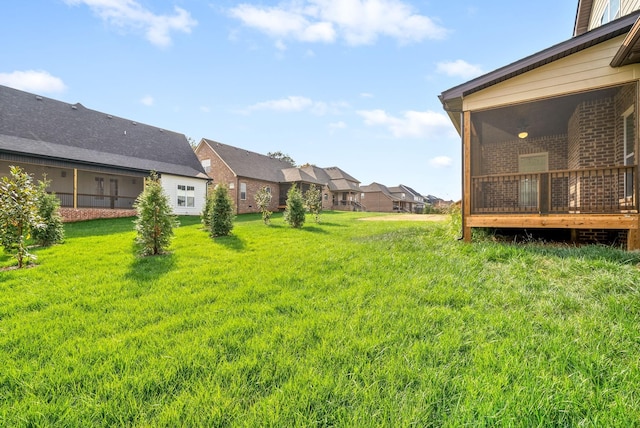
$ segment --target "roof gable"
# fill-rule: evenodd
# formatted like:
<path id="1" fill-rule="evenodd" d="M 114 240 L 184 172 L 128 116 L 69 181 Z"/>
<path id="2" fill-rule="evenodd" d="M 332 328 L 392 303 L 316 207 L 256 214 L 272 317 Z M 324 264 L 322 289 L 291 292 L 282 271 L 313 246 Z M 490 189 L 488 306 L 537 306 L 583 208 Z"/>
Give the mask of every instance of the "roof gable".
<path id="1" fill-rule="evenodd" d="M 184 135 L 89 109 L 78 103 L 71 105 L 67 103 L 25 92 L 4 86 L 0 86 L 0 149 L 30 155 L 54 158 L 147 171 L 154 170 L 163 173 L 205 178 L 206 174 Z M 15 144 L 16 138 L 21 140 L 24 144 Z"/>

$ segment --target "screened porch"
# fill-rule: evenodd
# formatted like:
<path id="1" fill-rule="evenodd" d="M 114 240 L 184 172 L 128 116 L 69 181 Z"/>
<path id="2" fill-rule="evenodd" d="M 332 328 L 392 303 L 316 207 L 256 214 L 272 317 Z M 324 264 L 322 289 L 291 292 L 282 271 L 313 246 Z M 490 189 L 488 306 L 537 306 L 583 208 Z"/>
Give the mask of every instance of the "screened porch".
<path id="1" fill-rule="evenodd" d="M 533 102 L 471 113 L 470 190 L 471 214 L 604 214 L 637 212 L 636 111 L 637 87 L 635 83 Z"/>

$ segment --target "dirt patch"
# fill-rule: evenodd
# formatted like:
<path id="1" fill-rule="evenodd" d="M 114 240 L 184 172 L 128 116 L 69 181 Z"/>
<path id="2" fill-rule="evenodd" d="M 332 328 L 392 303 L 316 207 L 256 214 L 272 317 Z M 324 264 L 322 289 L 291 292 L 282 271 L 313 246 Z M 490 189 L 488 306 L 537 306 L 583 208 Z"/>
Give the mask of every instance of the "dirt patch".
<path id="1" fill-rule="evenodd" d="M 378 216 L 362 218 L 359 220 L 370 221 L 444 221 L 448 219 L 449 215 L 439 214 L 391 214 L 387 215 Z"/>

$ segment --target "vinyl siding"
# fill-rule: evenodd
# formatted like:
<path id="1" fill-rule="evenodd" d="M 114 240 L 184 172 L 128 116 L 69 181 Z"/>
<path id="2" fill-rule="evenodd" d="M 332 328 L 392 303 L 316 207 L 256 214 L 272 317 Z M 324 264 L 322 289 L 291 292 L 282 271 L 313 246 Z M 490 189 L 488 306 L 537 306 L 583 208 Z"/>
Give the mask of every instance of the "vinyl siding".
<path id="1" fill-rule="evenodd" d="M 565 58 L 561 59 L 468 96 L 463 100 L 463 109 L 472 111 L 546 98 L 624 83 L 640 78 L 640 65 L 633 65 L 617 68 L 613 68 L 609 65 L 611 60 L 621 45 L 624 35 L 620 37 L 604 42 Z"/>
<path id="2" fill-rule="evenodd" d="M 591 30 L 596 28 L 601 25 L 601 18 L 605 9 L 605 7 L 609 4 L 609 0 L 595 0 L 593 3 L 589 25 L 588 29 Z M 640 0 L 620 0 L 620 6 L 621 12 L 619 17 L 625 16 L 639 9 L 640 9 Z"/>
<path id="3" fill-rule="evenodd" d="M 170 175 L 168 174 L 162 174 L 161 181 L 163 188 L 176 215 L 200 215 L 204 206 L 206 195 L 206 189 L 207 181 L 200 179 Z M 179 185 L 193 186 L 195 189 L 195 207 L 178 207 L 177 200 L 177 186 Z"/>

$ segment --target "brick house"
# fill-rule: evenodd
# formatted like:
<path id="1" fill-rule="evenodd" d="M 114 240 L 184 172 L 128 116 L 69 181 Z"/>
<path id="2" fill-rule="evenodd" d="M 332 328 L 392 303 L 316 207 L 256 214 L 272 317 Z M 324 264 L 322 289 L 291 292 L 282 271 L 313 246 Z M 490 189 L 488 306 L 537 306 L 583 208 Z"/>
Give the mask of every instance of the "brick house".
<path id="1" fill-rule="evenodd" d="M 66 221 L 127 216 L 135 215 L 132 204 L 143 189 L 144 179 L 153 170 L 158 171 L 164 189 L 176 214 L 197 215 L 201 212 L 205 198 L 208 178 L 184 135 L 88 109 L 78 103 L 72 105 L 0 85 L 0 176 L 7 176 L 11 165 L 19 166 L 37 180 L 42 179 L 44 173 L 51 182 L 49 191 L 55 192 L 61 203 L 61 214 Z"/>
<path id="2" fill-rule="evenodd" d="M 444 108 L 462 139 L 463 165 L 463 237 L 470 242 L 472 227 L 485 227 L 521 229 L 568 229 L 576 240 L 613 236 L 626 243 L 628 249 L 640 249 L 640 218 L 638 214 L 637 122 L 638 100 L 638 77 L 640 73 L 640 1 L 581 0 L 578 4 L 573 38 L 443 92 L 439 97 Z"/>
<path id="3" fill-rule="evenodd" d="M 285 161 L 207 139 L 202 139 L 195 150 L 197 156 L 211 180 L 213 185 L 221 183 L 227 186 L 237 214 L 259 212 L 254 200 L 255 194 L 264 186 L 272 195 L 270 211 L 284 210 L 286 203 L 286 195 L 291 186 L 295 183 L 304 193 L 312 184 L 321 189 L 323 201 L 323 209 L 355 209 L 359 205 L 358 190 L 359 182 L 337 167 L 324 168 L 308 165 L 298 168 Z"/>
<path id="4" fill-rule="evenodd" d="M 380 212 L 397 212 L 406 211 L 403 204 L 405 202 L 400 197 L 393 194 L 387 186 L 374 182 L 368 185 L 360 187 L 361 193 L 361 202 L 367 209 L 367 211 Z"/>

